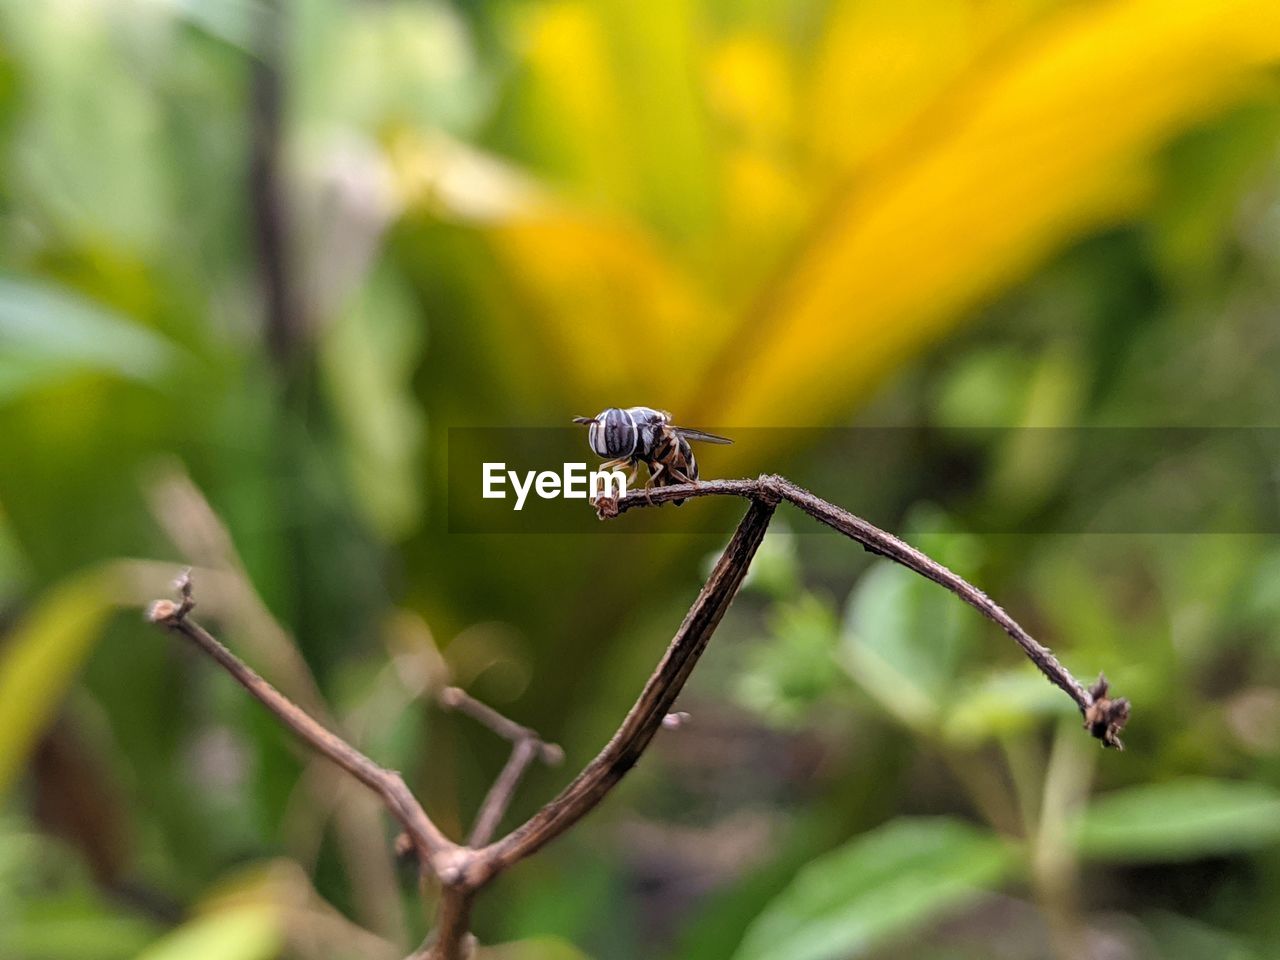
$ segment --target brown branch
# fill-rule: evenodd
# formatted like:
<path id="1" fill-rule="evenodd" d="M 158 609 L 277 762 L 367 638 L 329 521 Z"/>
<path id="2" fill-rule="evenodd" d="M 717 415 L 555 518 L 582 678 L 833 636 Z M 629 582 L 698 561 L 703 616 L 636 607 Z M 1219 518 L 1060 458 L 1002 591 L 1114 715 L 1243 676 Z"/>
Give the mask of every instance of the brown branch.
<path id="1" fill-rule="evenodd" d="M 509 806 L 521 778 L 539 751 L 540 741 L 530 738 L 522 738 L 515 743 L 508 760 L 483 801 L 467 843 L 474 848 L 482 847 L 489 842 Z"/>
<path id="2" fill-rule="evenodd" d="M 446 686 L 438 693 L 437 700 L 444 708 L 465 714 L 512 744 L 512 750 L 508 760 L 483 801 L 468 841 L 469 847 L 478 848 L 488 843 L 508 808 L 521 779 L 535 758 L 550 766 L 560 765 L 564 758 L 564 751 L 556 744 L 543 741 L 537 732 L 513 721 L 488 705 L 474 698 L 459 687 Z"/>
<path id="3" fill-rule="evenodd" d="M 475 951 L 475 938 L 470 932 L 470 915 L 477 888 L 463 885 L 443 888 L 436 927 L 427 943 L 405 960 L 470 960 Z"/>
<path id="4" fill-rule="evenodd" d="M 435 856 L 450 849 L 454 846 L 431 821 L 397 772 L 384 769 L 346 742 L 322 726 L 240 660 L 188 615 L 194 606 L 190 577 L 184 574 L 178 583 L 182 599 L 180 603 L 167 600 L 155 601 L 147 615 L 152 622 L 185 636 L 218 663 L 253 696 L 266 706 L 287 727 L 310 746 L 345 770 L 380 796 L 390 812 L 399 820 L 413 841 L 423 863 L 430 863 Z"/>
<path id="5" fill-rule="evenodd" d="M 948 589 L 999 626 L 1014 639 L 1047 679 L 1068 694 L 1080 709 L 1087 729 L 1108 747 L 1124 749 L 1118 734 L 1129 718 L 1130 704 L 1125 698 L 1107 698 L 1108 683 L 1103 676 L 1088 690 L 1063 666 L 1050 649 L 1039 643 L 999 605 L 962 577 L 890 533 L 779 476 L 764 475 L 757 479 L 719 480 L 633 491 L 621 499 L 600 501 L 597 508 L 602 517 L 615 516 L 635 507 L 656 506 L 669 501 L 708 496 L 734 496 L 757 500 L 762 497 L 786 500 L 814 518 L 861 544 L 868 551 L 891 560 Z"/>
<path id="6" fill-rule="evenodd" d="M 151 512 L 173 543 L 200 567 L 201 603 L 220 612 L 220 622 L 284 694 L 324 726 L 349 740 L 348 732 L 326 704 L 314 676 L 291 635 L 278 622 L 255 590 L 228 530 L 194 482 L 177 462 L 161 462 L 153 468 L 144 487 Z M 345 772 L 322 758 L 313 758 L 300 782 L 301 789 L 286 808 L 280 828 L 288 848 L 305 860 L 307 847 L 320 845 L 326 821 L 332 816 L 336 846 L 345 866 L 357 915 L 378 934 L 394 940 L 405 928 L 404 907 L 391 857 L 370 855 L 383 840 L 380 799 L 358 788 L 348 793 Z"/>
<path id="7" fill-rule="evenodd" d="M 514 722 L 483 702 L 477 700 L 458 687 L 447 686 L 438 693 L 438 702 L 447 709 L 463 713 L 515 745 L 526 740 L 535 741 L 537 748 L 536 753 L 544 763 L 553 766 L 562 762 L 564 757 L 563 750 L 556 744 L 543 741 L 536 731 Z"/>
<path id="8" fill-rule="evenodd" d="M 317 721 L 238 658 L 189 615 L 195 605 L 189 570 L 176 581 L 181 601 L 159 600 L 152 603 L 147 616 L 154 623 L 187 638 L 214 660 L 306 744 L 375 792 L 404 828 L 402 853 L 412 853 L 422 868 L 440 881 L 441 893 L 436 923 L 429 943 L 411 956 L 411 960 L 465 960 L 473 953 L 474 937 L 468 932 L 471 907 L 476 892 L 496 871 L 475 868 L 476 850 L 453 843 L 433 823 L 397 772 L 386 770 Z M 483 803 L 473 834 L 473 845 L 486 843 L 505 812 L 522 774 L 535 758 L 553 765 L 563 760 L 563 752 L 557 745 L 545 742 L 532 730 L 515 723 L 456 688 L 447 688 L 441 698 L 450 708 L 462 710 L 500 735 L 513 740 L 513 754 Z"/>
<path id="9" fill-rule="evenodd" d="M 958 575 L 892 535 L 778 476 L 763 476 L 756 480 L 719 480 L 633 492 L 621 499 L 598 502 L 600 516 L 615 516 L 632 508 L 706 496 L 738 496 L 751 501 L 748 509 L 661 660 L 614 736 L 575 779 L 530 819 L 497 842 L 488 842 L 509 805 L 520 779 L 535 758 L 558 764 L 562 750 L 457 688 L 447 687 L 437 696 L 442 706 L 462 712 L 512 742 L 512 754 L 482 804 L 467 847 L 453 843 L 434 825 L 398 773 L 384 769 L 317 722 L 248 667 L 188 616 L 194 605 L 188 576 L 179 581 L 182 602 L 156 601 L 149 611 L 150 620 L 188 638 L 216 661 L 306 743 L 377 793 L 408 834 L 408 846 L 442 887 L 433 938 L 409 960 L 467 960 L 474 948 L 468 922 L 476 893 L 502 871 L 563 834 L 596 806 L 636 763 L 659 728 L 680 726 L 688 716 L 670 710 L 742 583 L 779 502 L 785 500 L 864 546 L 943 586 L 1001 626 L 1017 642 L 1039 669 L 1078 704 L 1090 732 L 1108 746 L 1121 747 L 1118 734 L 1130 714 L 1128 700 L 1109 698 L 1104 677 L 1086 691 L 1051 653 L 987 596 Z"/>
<path id="10" fill-rule="evenodd" d="M 759 491 L 659 664 L 613 738 L 568 787 L 519 828 L 481 852 L 483 868 L 497 872 L 530 855 L 574 825 L 603 799 L 636 762 L 663 722 L 741 584 L 768 527 L 777 500 L 766 491 Z"/>

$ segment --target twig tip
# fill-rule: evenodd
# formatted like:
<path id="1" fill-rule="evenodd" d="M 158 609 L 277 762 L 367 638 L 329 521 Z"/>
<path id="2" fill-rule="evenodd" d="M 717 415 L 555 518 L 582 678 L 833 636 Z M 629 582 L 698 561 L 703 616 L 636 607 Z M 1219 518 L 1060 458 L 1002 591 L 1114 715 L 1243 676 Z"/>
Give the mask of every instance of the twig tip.
<path id="1" fill-rule="evenodd" d="M 394 854 L 397 860 L 404 863 L 414 862 L 417 858 L 418 851 L 414 841 L 407 832 L 401 832 L 396 835 L 393 845 Z"/>
<path id="2" fill-rule="evenodd" d="M 1124 747 L 1119 734 L 1128 721 L 1131 713 L 1131 705 L 1128 699 L 1122 697 L 1112 698 L 1108 697 L 1109 683 L 1103 674 L 1099 674 L 1098 679 L 1089 691 L 1091 702 L 1084 712 L 1084 724 L 1093 736 L 1101 741 L 1104 746 L 1123 751 Z"/>
<path id="3" fill-rule="evenodd" d="M 558 744 L 541 742 L 541 758 L 544 764 L 551 766 L 558 766 L 564 761 L 565 757 L 564 750 Z"/>
<path id="4" fill-rule="evenodd" d="M 438 702 L 444 707 L 451 710 L 456 708 L 461 702 L 465 694 L 460 688 L 452 686 L 446 686 L 441 688 L 437 695 Z"/>
<path id="5" fill-rule="evenodd" d="M 153 602 L 148 608 L 146 616 L 151 623 L 162 623 L 171 621 L 175 619 L 180 608 L 179 604 L 171 600 L 161 599 Z"/>
<path id="6" fill-rule="evenodd" d="M 150 622 L 158 624 L 171 624 L 182 620 L 195 606 L 191 576 L 191 567 L 186 567 L 173 582 L 173 586 L 180 598 L 180 602 L 164 599 L 154 601 L 147 610 L 147 618 Z"/>

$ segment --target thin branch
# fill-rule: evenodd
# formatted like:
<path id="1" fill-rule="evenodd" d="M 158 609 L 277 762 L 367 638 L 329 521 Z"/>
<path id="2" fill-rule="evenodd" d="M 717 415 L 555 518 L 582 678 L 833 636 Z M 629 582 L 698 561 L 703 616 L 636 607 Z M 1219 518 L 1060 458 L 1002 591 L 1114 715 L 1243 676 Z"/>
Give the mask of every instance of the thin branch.
<path id="1" fill-rule="evenodd" d="M 557 744 L 545 742 L 536 731 L 517 723 L 458 687 L 446 686 L 440 690 L 436 700 L 445 708 L 463 713 L 501 737 L 512 743 L 512 751 L 507 762 L 488 792 L 480 808 L 468 840 L 468 846 L 479 849 L 489 842 L 510 805 L 520 781 L 533 759 L 540 759 L 549 766 L 559 765 L 564 760 L 564 752 Z"/>
<path id="2" fill-rule="evenodd" d="M 178 584 L 182 597 L 181 603 L 165 600 L 155 601 L 148 613 L 150 621 L 186 637 L 217 662 L 252 695 L 277 716 L 280 721 L 311 747 L 334 762 L 378 794 L 413 840 L 423 863 L 429 863 L 437 855 L 451 850 L 454 846 L 431 821 L 397 772 L 384 769 L 345 741 L 322 726 L 240 660 L 188 615 L 194 606 L 189 576 L 184 575 Z"/>
<path id="3" fill-rule="evenodd" d="M 767 491 L 759 491 L 659 664 L 617 732 L 592 762 L 555 798 L 511 834 L 481 851 L 481 868 L 497 873 L 531 854 L 573 826 L 595 807 L 635 764 L 663 722 L 745 577 L 749 565 L 762 541 L 777 502 Z"/>
<path id="4" fill-rule="evenodd" d="M 438 695 L 438 702 L 445 708 L 463 713 L 514 745 L 526 740 L 535 741 L 537 748 L 536 753 L 544 763 L 554 766 L 562 762 L 564 757 L 563 751 L 557 744 L 544 742 L 536 731 L 512 721 L 487 704 L 477 700 L 460 688 L 449 686 L 443 688 Z"/>
<path id="5" fill-rule="evenodd" d="M 1092 735 L 1109 747 L 1124 748 L 1118 734 L 1129 718 L 1130 704 L 1125 698 L 1109 699 L 1107 681 L 1102 676 L 1087 690 L 1061 663 L 1050 649 L 1039 643 L 999 605 L 959 575 L 888 532 L 777 475 L 764 475 L 757 479 L 717 480 L 634 491 L 617 500 L 602 500 L 597 506 L 602 517 L 614 516 L 636 507 L 657 506 L 669 501 L 708 496 L 734 496 L 757 500 L 762 497 L 786 500 L 814 518 L 861 544 L 867 551 L 883 556 L 950 590 L 1009 634 L 1047 679 L 1068 694 L 1078 706 Z"/>
<path id="6" fill-rule="evenodd" d="M 204 607 L 217 606 L 219 618 L 239 641 L 248 646 L 256 662 L 262 664 L 267 675 L 275 677 L 284 693 L 327 726 L 337 725 L 310 668 L 290 633 L 278 622 L 255 589 L 227 527 L 187 473 L 178 463 L 162 462 L 154 467 L 145 488 L 150 511 L 175 546 L 202 571 L 199 576 Z"/>
<path id="7" fill-rule="evenodd" d="M 203 605 L 223 611 L 221 621 L 283 693 L 324 726 L 350 740 L 350 733 L 328 707 L 312 672 L 292 636 L 278 622 L 255 590 L 227 528 L 178 462 L 163 462 L 154 468 L 144 487 L 151 511 L 172 542 L 202 569 L 199 575 Z M 332 817 L 336 842 L 351 885 L 353 904 L 364 923 L 387 938 L 402 936 L 406 924 L 392 857 L 375 855 L 383 835 L 379 798 L 360 790 L 346 791 L 345 772 L 321 758 L 313 758 L 300 781 L 300 789 L 287 805 L 281 826 L 287 848 L 305 859 L 309 846 L 318 852 L 326 822 Z"/>
<path id="8" fill-rule="evenodd" d="M 521 778 L 539 752 L 541 742 L 532 738 L 522 738 L 515 743 L 508 760 L 483 801 L 468 841 L 469 846 L 475 848 L 483 847 L 489 842 L 510 804 Z"/>

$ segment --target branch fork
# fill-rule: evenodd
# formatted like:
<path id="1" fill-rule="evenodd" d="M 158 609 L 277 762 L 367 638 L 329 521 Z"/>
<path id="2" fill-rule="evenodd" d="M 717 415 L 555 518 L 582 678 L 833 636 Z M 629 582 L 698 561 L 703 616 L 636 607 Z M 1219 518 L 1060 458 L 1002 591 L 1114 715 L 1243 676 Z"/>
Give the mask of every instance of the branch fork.
<path id="1" fill-rule="evenodd" d="M 467 960 L 476 941 L 469 931 L 471 907 L 477 893 L 496 876 L 567 831 L 598 805 L 639 759 L 659 729 L 676 729 L 688 721 L 688 714 L 671 709 L 743 581 L 778 504 L 786 501 L 877 554 L 901 564 L 951 591 L 1007 632 L 1047 678 L 1071 697 L 1082 713 L 1086 729 L 1106 746 L 1122 749 L 1119 734 L 1129 717 L 1130 705 L 1124 698 L 1111 698 L 1104 676 L 1087 689 L 1066 670 L 1049 649 L 1038 643 L 997 604 L 961 577 L 889 533 L 774 474 L 751 480 L 718 480 L 633 491 L 620 498 L 594 503 L 601 518 L 615 517 L 630 509 L 707 496 L 736 496 L 748 500 L 748 509 L 665 653 L 614 736 L 569 785 L 522 824 L 497 840 L 492 839 L 525 772 L 535 760 L 554 766 L 564 761 L 563 750 L 456 687 L 445 687 L 436 695 L 440 707 L 463 713 L 512 743 L 511 754 L 483 802 L 466 843 L 453 841 L 436 826 L 398 772 L 385 769 L 319 723 L 240 660 L 189 615 L 196 605 L 189 570 L 176 580 L 178 600 L 156 600 L 148 610 L 148 620 L 188 639 L 214 660 L 304 742 L 375 792 L 405 832 L 396 841 L 397 853 L 414 855 L 424 876 L 435 879 L 441 890 L 433 938 L 408 960 Z"/>

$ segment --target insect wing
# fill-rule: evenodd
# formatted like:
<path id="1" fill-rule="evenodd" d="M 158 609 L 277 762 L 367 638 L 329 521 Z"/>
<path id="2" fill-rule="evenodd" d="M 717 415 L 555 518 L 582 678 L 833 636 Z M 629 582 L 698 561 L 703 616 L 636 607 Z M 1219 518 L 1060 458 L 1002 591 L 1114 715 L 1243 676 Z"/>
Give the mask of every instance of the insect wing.
<path id="1" fill-rule="evenodd" d="M 672 428 L 680 435 L 686 439 L 719 444 L 732 444 L 734 441 L 728 438 L 704 432 L 696 429 L 681 427 Z"/>

